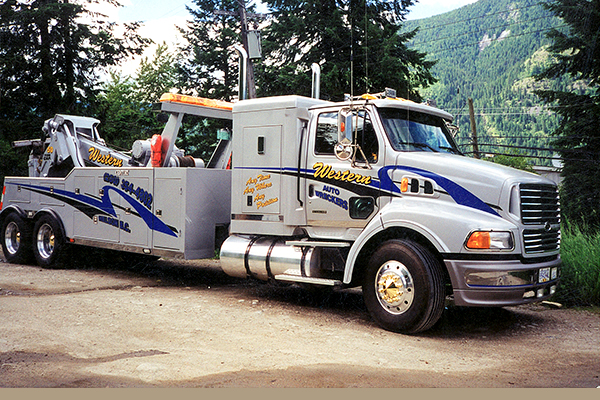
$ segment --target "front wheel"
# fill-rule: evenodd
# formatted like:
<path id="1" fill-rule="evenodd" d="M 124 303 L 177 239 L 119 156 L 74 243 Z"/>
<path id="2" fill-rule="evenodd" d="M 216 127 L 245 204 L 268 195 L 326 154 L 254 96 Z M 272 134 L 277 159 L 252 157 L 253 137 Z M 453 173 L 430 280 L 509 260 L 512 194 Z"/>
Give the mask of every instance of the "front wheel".
<path id="1" fill-rule="evenodd" d="M 35 257 L 39 265 L 45 268 L 53 268 L 58 267 L 63 260 L 66 254 L 67 246 L 62 230 L 57 220 L 53 217 L 49 215 L 44 215 L 34 224 L 33 247 Z"/>
<path id="2" fill-rule="evenodd" d="M 32 260 L 33 256 L 31 242 L 31 227 L 29 223 L 15 212 L 11 212 L 4 220 L 2 224 L 2 249 L 7 262 L 18 264 L 25 264 Z"/>
<path id="3" fill-rule="evenodd" d="M 416 333 L 424 331 L 432 327 L 440 318 L 444 308 L 445 293 L 442 270 L 438 262 L 427 249 L 417 243 L 407 240 L 389 240 L 381 245 L 372 256 L 368 264 L 363 286 L 363 294 L 366 306 L 374 320 L 383 328 L 391 331 L 403 333 Z"/>

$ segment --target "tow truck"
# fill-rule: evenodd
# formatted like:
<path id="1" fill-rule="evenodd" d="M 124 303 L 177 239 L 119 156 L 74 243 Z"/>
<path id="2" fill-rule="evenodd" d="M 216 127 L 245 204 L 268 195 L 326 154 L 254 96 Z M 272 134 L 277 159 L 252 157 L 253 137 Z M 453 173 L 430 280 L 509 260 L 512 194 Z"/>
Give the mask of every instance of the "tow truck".
<path id="1" fill-rule="evenodd" d="M 438 321 L 448 300 L 459 306 L 500 307 L 546 300 L 555 292 L 560 278 L 560 209 L 556 184 L 539 176 L 462 155 L 453 138 L 452 116 L 441 109 L 398 98 L 392 91 L 334 102 L 294 95 L 243 100 L 232 103 L 174 94 L 163 95 L 159 110 L 169 116 L 161 135 L 135 142 L 130 153 L 117 152 L 106 146 L 98 133 L 98 120 L 59 114 L 45 123 L 45 140 L 15 142 L 15 146 L 30 146 L 29 177 L 7 177 L 4 182 L 0 215 L 2 250 L 9 263 L 28 263 L 35 259 L 43 267 L 61 266 L 61 258 L 77 245 L 150 256 L 186 259 L 210 258 L 218 251 L 221 269 L 230 276 L 337 289 L 362 288 L 365 304 L 374 321 L 386 330 L 411 334 L 428 330 Z M 187 156 L 174 145 L 185 114 L 220 119 L 231 122 L 232 135 L 221 137 L 209 162 Z"/>

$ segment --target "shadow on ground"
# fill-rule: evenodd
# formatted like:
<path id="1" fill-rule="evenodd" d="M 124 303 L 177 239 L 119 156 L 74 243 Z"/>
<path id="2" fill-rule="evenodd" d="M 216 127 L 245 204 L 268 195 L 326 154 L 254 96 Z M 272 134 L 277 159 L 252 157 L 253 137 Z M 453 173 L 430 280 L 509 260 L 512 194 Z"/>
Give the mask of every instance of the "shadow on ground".
<path id="1" fill-rule="evenodd" d="M 193 290 L 220 290 L 231 295 L 241 295 L 286 308 L 307 309 L 325 313 L 329 316 L 337 316 L 361 325 L 379 329 L 369 316 L 363 301 L 360 289 L 336 291 L 328 289 L 318 289 L 288 284 L 270 283 L 254 280 L 230 277 L 220 270 L 218 260 L 207 260 L 191 261 L 156 258 L 119 252 L 81 247 L 75 247 L 67 263 L 60 268 L 103 273 L 149 279 L 158 287 L 184 287 Z M 523 331 L 523 327 L 539 326 L 545 322 L 543 313 L 526 312 L 528 306 L 500 308 L 488 308 L 456 307 L 450 304 L 446 308 L 439 322 L 430 330 L 418 335 L 424 337 L 445 339 L 454 338 L 485 339 L 491 336 L 515 335 Z"/>
<path id="2" fill-rule="evenodd" d="M 284 307 L 305 308 L 334 315 L 378 329 L 369 316 L 359 289 L 336 291 L 328 289 L 310 289 L 304 286 L 274 283 L 270 284 L 261 281 L 240 279 L 231 277 L 222 272 L 217 261 L 213 260 L 191 261 L 164 259 L 157 259 L 140 255 L 130 255 L 110 251 L 84 248 L 71 258 L 68 268 L 116 273 L 152 279 L 162 287 L 185 287 L 193 290 L 216 289 L 233 292 L 242 291 L 246 296 L 277 304 Z M 536 326 L 544 323 L 543 315 L 523 311 L 517 307 L 495 308 L 456 307 L 452 305 L 448 305 L 438 323 L 430 330 L 419 335 L 432 338 L 467 338 L 474 339 L 494 336 L 513 335 L 525 326 Z"/>

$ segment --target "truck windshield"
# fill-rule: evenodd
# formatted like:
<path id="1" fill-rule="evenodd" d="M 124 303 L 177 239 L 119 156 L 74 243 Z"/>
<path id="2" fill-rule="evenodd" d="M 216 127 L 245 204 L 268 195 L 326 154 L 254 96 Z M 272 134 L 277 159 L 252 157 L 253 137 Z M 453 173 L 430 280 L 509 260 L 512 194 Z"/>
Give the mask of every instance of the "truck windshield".
<path id="1" fill-rule="evenodd" d="M 393 148 L 398 151 L 422 151 L 443 152 L 460 154 L 448 129 L 443 119 L 437 116 L 410 110 L 391 108 L 381 108 L 379 111 L 384 128 Z"/>

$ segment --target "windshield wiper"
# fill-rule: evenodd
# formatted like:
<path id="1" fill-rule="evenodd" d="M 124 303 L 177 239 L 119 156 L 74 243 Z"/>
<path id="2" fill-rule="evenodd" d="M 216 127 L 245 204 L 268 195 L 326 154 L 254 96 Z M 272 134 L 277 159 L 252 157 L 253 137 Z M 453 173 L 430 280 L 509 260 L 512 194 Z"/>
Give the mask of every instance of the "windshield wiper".
<path id="1" fill-rule="evenodd" d="M 440 146 L 439 148 L 443 150 L 447 150 L 455 154 L 462 155 L 462 153 L 458 150 L 454 148 L 450 147 Z"/>
<path id="2" fill-rule="evenodd" d="M 425 143 L 415 142 L 399 142 L 400 145 L 406 145 L 413 146 L 417 148 L 425 148 L 429 149 L 434 152 L 438 152 L 439 151 L 435 149 L 429 145 Z"/>

